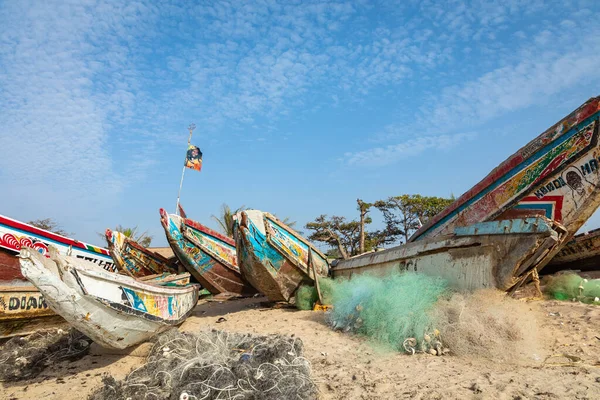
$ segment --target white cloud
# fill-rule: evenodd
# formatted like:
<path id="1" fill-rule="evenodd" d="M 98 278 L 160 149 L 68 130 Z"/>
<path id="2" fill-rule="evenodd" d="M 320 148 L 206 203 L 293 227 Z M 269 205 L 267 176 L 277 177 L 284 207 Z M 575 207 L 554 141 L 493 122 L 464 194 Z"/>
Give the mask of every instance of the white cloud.
<path id="1" fill-rule="evenodd" d="M 344 154 L 344 160 L 348 165 L 369 166 L 383 166 L 394 163 L 405 158 L 419 155 L 427 150 L 448 150 L 454 147 L 463 141 L 473 139 L 476 135 L 469 133 L 463 133 L 452 135 L 427 136 L 411 139 L 401 143 L 375 148 L 353 153 L 351 152 Z"/>

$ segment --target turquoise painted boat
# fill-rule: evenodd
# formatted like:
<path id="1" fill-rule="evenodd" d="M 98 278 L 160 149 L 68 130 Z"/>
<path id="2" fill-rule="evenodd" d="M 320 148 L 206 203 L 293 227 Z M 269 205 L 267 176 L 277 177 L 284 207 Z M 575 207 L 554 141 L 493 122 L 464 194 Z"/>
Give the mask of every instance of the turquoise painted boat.
<path id="1" fill-rule="evenodd" d="M 174 253 L 181 263 L 203 287 L 213 294 L 230 294 L 244 296 L 254 295 L 257 291 L 247 282 L 243 278 L 238 265 L 235 243 L 232 239 L 220 234 L 193 220 L 173 214 L 169 214 L 164 210 L 160 209 L 161 221 L 167 237 L 168 242 Z"/>
<path id="2" fill-rule="evenodd" d="M 244 210 L 235 215 L 235 230 L 236 246 L 240 269 L 244 278 L 272 301 L 279 301 L 294 302 L 294 295 L 299 286 L 303 283 L 313 285 L 315 276 L 327 276 L 329 272 L 329 266 L 325 256 L 309 242 L 274 216 L 268 213 L 257 210 Z"/>

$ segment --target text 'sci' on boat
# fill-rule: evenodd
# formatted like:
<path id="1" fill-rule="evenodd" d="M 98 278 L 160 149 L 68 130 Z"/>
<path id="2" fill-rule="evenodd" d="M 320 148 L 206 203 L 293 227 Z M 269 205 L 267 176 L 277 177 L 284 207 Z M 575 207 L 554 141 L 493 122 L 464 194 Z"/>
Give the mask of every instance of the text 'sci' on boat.
<path id="1" fill-rule="evenodd" d="M 577 235 L 563 247 L 560 251 L 548 264 L 543 273 L 553 273 L 562 270 L 595 271 L 600 271 L 600 229 L 596 229 L 589 232 L 582 233 Z"/>
<path id="2" fill-rule="evenodd" d="M 245 296 L 255 294 L 256 290 L 243 279 L 238 266 L 235 244 L 233 240 L 216 232 L 193 220 L 173 214 L 168 214 L 164 209 L 160 209 L 161 220 L 170 246 L 181 263 L 203 287 L 213 294 L 232 294 Z"/>
<path id="3" fill-rule="evenodd" d="M 48 305 L 74 327 L 104 347 L 122 349 L 140 343 L 165 330 L 184 321 L 197 303 L 199 286 L 194 284 L 170 287 L 141 281 L 131 277 L 106 271 L 95 264 L 75 257 L 64 256 L 54 253 L 50 260 L 31 248 L 23 248 L 20 254 L 21 271 L 26 278 L 35 285 L 44 296 Z"/>
<path id="4" fill-rule="evenodd" d="M 257 210 L 244 210 L 235 215 L 235 232 L 237 253 L 241 271 L 245 278 L 257 289 L 272 301 L 282 301 L 293 302 L 295 292 L 301 284 L 313 284 L 316 276 L 328 276 L 329 266 L 325 256 L 304 238 L 271 214 Z"/>
<path id="5" fill-rule="evenodd" d="M 163 256 L 144 247 L 132 239 L 120 232 L 107 229 L 105 233 L 109 251 L 118 270 L 130 276 L 138 278 L 148 276 L 161 276 L 166 273 L 169 274 L 177 274 L 177 268 L 173 261 L 168 259 Z"/>
<path id="6" fill-rule="evenodd" d="M 19 262 L 17 256 L 22 247 L 30 247 L 37 251 L 45 257 L 49 257 L 49 245 L 53 246 L 62 254 L 66 254 L 71 249 L 73 255 L 79 258 L 88 260 L 108 270 L 114 270 L 114 265 L 108 250 L 82 242 L 0 215 L 0 338 L 11 336 L 31 333 L 43 325 L 49 328 L 56 322 L 63 323 L 48 306 L 40 292 L 21 274 Z"/>
<path id="7" fill-rule="evenodd" d="M 542 217 L 484 222 L 465 227 L 456 227 L 453 234 L 436 236 L 385 250 L 365 254 L 344 260 L 335 261 L 331 272 L 335 278 L 346 277 L 366 272 L 379 275 L 384 275 L 392 271 L 413 271 L 444 278 L 452 288 L 471 290 L 482 288 L 496 288 L 507 290 L 519 283 L 534 269 L 567 240 L 566 231 L 557 223 Z"/>

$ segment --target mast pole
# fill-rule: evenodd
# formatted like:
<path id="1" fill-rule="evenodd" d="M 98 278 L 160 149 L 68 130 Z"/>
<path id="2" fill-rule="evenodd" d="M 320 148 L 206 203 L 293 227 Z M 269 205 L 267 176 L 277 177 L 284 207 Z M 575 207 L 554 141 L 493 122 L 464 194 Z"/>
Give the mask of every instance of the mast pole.
<path id="1" fill-rule="evenodd" d="M 179 215 L 179 212 L 180 198 L 186 167 L 185 162 L 183 168 L 182 173 L 179 190 L 177 199 L 177 203 L 175 213 L 177 215 Z M 188 143 L 188 148 L 190 147 L 193 130 L 196 128 L 195 124 L 191 123 L 188 128 L 189 132 Z"/>

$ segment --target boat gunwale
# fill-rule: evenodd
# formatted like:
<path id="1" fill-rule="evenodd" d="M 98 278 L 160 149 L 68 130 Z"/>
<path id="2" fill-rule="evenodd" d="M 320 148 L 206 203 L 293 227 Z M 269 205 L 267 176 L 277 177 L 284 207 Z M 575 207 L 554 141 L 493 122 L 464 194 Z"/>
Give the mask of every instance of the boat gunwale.
<path id="1" fill-rule="evenodd" d="M 454 213 L 459 213 L 470 206 L 467 203 L 471 201 L 512 170 L 533 157 L 541 150 L 547 147 L 554 147 L 557 141 L 564 138 L 570 131 L 575 131 L 574 135 L 580 130 L 582 126 L 596 119 L 595 131 L 597 132 L 600 121 L 600 111 L 598 107 L 600 104 L 600 96 L 590 98 L 576 109 L 567 115 L 523 146 L 495 168 L 474 186 L 425 224 L 409 238 L 409 242 L 418 241 L 425 234 L 441 223 L 442 225 L 447 218 L 451 218 Z M 533 152 L 529 154 L 525 154 L 525 150 L 533 143 L 548 135 L 566 121 L 584 109 L 590 106 L 595 100 L 597 104 L 595 110 L 585 117 L 571 126 L 571 128 L 554 137 L 550 142 L 538 145 Z M 526 189 L 509 202 L 496 213 L 496 216 L 516 203 L 530 191 Z M 576 161 L 590 152 L 588 151 L 582 152 L 581 156 L 568 160 L 565 164 Z M 530 184 L 530 189 L 539 182 Z M 491 216 L 485 219 L 492 219 L 495 217 Z M 593 138 L 597 138 L 596 134 Z"/>

